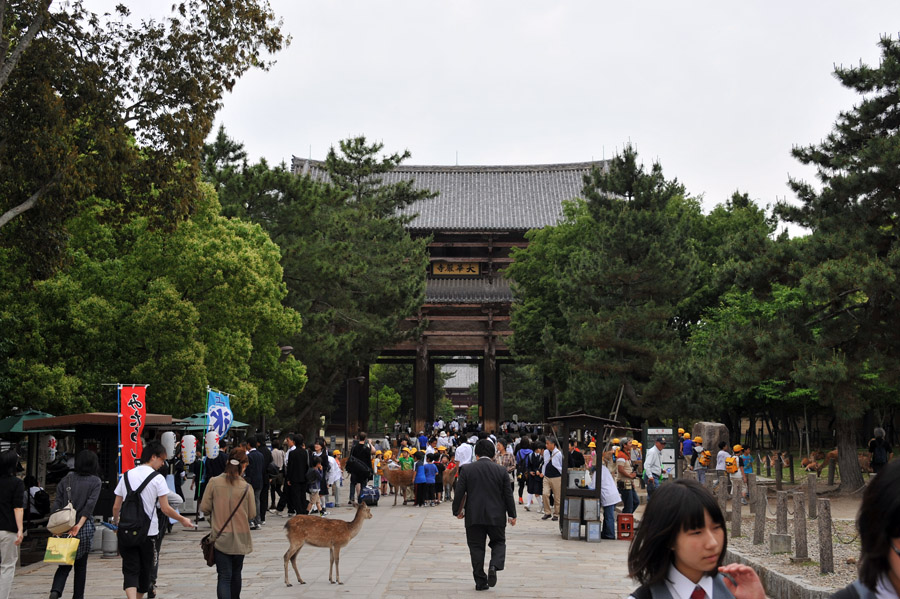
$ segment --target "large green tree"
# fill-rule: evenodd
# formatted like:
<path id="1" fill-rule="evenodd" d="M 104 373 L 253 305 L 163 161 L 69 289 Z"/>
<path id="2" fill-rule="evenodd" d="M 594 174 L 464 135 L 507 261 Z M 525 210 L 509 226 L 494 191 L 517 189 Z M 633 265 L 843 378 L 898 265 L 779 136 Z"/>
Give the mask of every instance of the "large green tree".
<path id="1" fill-rule="evenodd" d="M 858 421 L 870 405 L 871 374 L 894 386 L 900 371 L 900 341 L 895 333 L 900 327 L 900 192 L 900 41 L 884 37 L 880 42 L 882 54 L 879 66 L 837 67 L 835 75 L 842 85 L 860 94 L 860 103 L 839 115 L 833 129 L 822 143 L 793 149 L 795 158 L 816 168 L 818 185 L 796 180 L 789 182 L 799 198 L 799 205 L 783 203 L 777 208 L 782 218 L 807 228 L 812 232 L 802 255 L 805 271 L 796 283 L 808 300 L 797 314 L 798 352 L 792 377 L 799 383 L 814 388 L 823 402 L 835 409 L 842 486 L 854 491 L 864 483 L 856 463 Z"/>
<path id="2" fill-rule="evenodd" d="M 263 161 L 252 165 L 234 160 L 240 156 L 240 147 L 223 133 L 207 146 L 207 179 L 215 183 L 222 199 L 224 214 L 259 222 L 281 249 L 284 278 L 288 288 L 286 303 L 304 316 L 303 331 L 291 341 L 295 353 L 308 368 L 309 381 L 303 395 L 279 414 L 287 424 L 295 424 L 332 410 L 335 394 L 349 376 L 357 376 L 382 350 L 403 338 L 399 325 L 407 317 L 415 314 L 423 301 L 427 258 L 425 239 L 412 240 L 405 227 L 410 218 L 399 215 L 397 210 L 431 194 L 414 189 L 411 182 L 385 183 L 383 177 L 408 157 L 408 153 L 381 155 L 382 144 L 368 144 L 364 138 L 350 139 L 329 152 L 326 162 L 328 181 L 322 182 L 292 175 L 283 165 L 271 167 Z"/>
<path id="3" fill-rule="evenodd" d="M 690 199 L 680 183 L 665 178 L 658 163 L 646 171 L 631 147 L 611 160 L 607 169 L 593 171 L 585 180 L 585 203 L 567 207 L 566 220 L 560 225 L 532 234 L 530 247 L 515 253 L 516 262 L 508 269 L 516 284 L 517 302 L 513 311 L 513 346 L 518 353 L 536 354 L 540 370 L 558 385 L 565 385 L 572 401 L 590 409 L 608 408 L 618 388 L 624 388 L 628 411 L 639 416 L 656 416 L 683 385 L 678 372 L 683 356 L 683 342 L 679 332 L 689 319 L 677 309 L 697 288 L 698 261 L 690 227 L 700 213 L 698 203 Z"/>
<path id="4" fill-rule="evenodd" d="M 0 0 L 0 246 L 24 248 L 32 275 L 48 277 L 60 263 L 67 238 L 64 223 L 75 214 L 80 202 L 93 195 L 114 203 L 103 216 L 110 221 L 124 221 L 134 214 L 150 217 L 150 225 L 170 228 L 193 212 L 193 200 L 200 196 L 197 185 L 202 147 L 225 94 L 248 68 L 269 68 L 267 55 L 289 43 L 266 0 L 186 0 L 174 3 L 170 17 L 135 22 L 121 3 L 112 15 L 96 15 L 85 9 L 82 0 L 53 4 L 51 0 Z"/>
<path id="5" fill-rule="evenodd" d="M 67 225 L 73 237 L 66 251 L 67 266 L 48 279 L 23 286 L 29 276 L 17 248 L 0 249 L 3 271 L 11 276 L 0 279 L 0 320 L 5 326 L 0 338 L 15 339 L 16 343 L 0 343 L 0 388 L 5 387 L 0 411 L 28 406 L 59 414 L 88 410 L 114 411 L 113 395 L 103 392 L 105 382 L 150 383 L 149 400 L 150 411 L 184 416 L 203 408 L 207 384 L 234 393 L 233 406 L 240 419 L 273 412 L 278 399 L 298 394 L 305 383 L 304 367 L 293 356 L 283 356 L 280 348 L 301 330 L 300 315 L 281 304 L 288 291 L 282 280 L 279 250 L 258 225 L 221 217 L 215 195 L 207 185 L 201 198 L 194 201 L 196 213 L 173 232 L 152 228 L 147 217 L 136 218 L 120 228 L 104 223 L 106 211 L 118 209 L 112 201 L 98 201 L 86 207 Z"/>

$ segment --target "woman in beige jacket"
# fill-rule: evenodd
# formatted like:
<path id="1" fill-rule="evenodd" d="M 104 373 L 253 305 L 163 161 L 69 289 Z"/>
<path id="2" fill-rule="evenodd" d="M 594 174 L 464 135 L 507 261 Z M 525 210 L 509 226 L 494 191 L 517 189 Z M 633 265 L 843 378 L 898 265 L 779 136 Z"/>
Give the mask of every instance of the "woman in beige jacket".
<path id="1" fill-rule="evenodd" d="M 246 452 L 238 447 L 230 452 L 224 473 L 211 479 L 206 487 L 200 508 L 203 513 L 209 514 L 215 550 L 215 560 L 218 574 L 217 599 L 239 599 L 242 582 L 241 576 L 244 556 L 252 552 L 252 542 L 249 523 L 256 515 L 255 503 L 253 493 L 242 476 L 248 464 Z M 229 518 L 234 511 L 233 517 Z"/>

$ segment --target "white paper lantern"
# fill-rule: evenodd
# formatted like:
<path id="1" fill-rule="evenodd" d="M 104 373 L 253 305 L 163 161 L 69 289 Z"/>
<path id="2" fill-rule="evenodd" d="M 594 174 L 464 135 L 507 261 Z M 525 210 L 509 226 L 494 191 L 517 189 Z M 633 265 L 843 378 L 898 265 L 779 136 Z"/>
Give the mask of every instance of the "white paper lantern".
<path id="1" fill-rule="evenodd" d="M 206 456 L 214 460 L 219 454 L 219 435 L 214 431 L 208 431 L 205 436 L 205 442 Z"/>
<path id="2" fill-rule="evenodd" d="M 183 436 L 181 444 L 182 454 L 182 458 L 185 464 L 193 464 L 196 460 L 196 453 L 197 440 L 195 436 L 189 434 Z"/>
<path id="3" fill-rule="evenodd" d="M 57 453 L 57 440 L 53 435 L 48 435 L 47 442 L 48 459 L 52 462 L 56 459 Z"/>
<path id="4" fill-rule="evenodd" d="M 169 431 L 163 433 L 161 437 L 161 442 L 166 452 L 167 458 L 171 459 L 175 457 L 176 443 L 176 437 L 174 432 Z"/>

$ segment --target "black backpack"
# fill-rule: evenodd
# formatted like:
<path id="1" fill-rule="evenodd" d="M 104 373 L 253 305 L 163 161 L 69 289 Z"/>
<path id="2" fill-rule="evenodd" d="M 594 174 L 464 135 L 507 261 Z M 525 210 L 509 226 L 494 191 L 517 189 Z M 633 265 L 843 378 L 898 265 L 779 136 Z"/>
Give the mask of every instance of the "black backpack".
<path id="1" fill-rule="evenodd" d="M 888 455 L 886 447 L 886 442 L 882 439 L 876 439 L 875 444 L 872 461 L 873 464 L 883 464 L 887 463 L 888 459 Z"/>
<path id="2" fill-rule="evenodd" d="M 153 471 L 135 490 L 131 489 L 127 474 L 123 475 L 125 479 L 126 494 L 121 507 L 118 526 L 118 537 L 119 547 L 127 549 L 139 546 L 146 540 L 151 523 L 151 518 L 144 509 L 141 493 L 155 476 L 159 475 L 159 471 Z"/>
<path id="3" fill-rule="evenodd" d="M 51 510 L 51 503 L 49 494 L 44 489 L 40 489 L 33 495 L 33 506 L 39 513 L 42 516 L 49 514 Z"/>

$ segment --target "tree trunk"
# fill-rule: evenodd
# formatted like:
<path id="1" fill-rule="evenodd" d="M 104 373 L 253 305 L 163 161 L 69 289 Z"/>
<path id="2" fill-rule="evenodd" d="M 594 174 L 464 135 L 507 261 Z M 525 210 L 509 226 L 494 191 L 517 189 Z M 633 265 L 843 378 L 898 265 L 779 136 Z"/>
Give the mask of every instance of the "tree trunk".
<path id="1" fill-rule="evenodd" d="M 843 492 L 853 492 L 864 486 L 864 482 L 858 460 L 857 451 L 856 432 L 859 424 L 857 419 L 844 419 L 838 418 L 836 422 L 839 473 L 841 478 L 839 489 Z"/>

